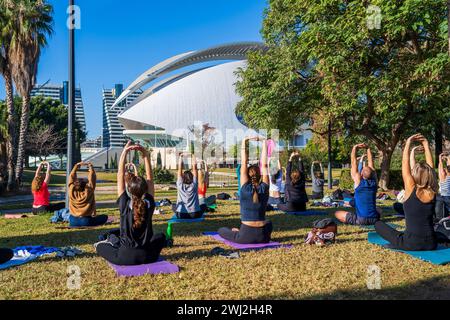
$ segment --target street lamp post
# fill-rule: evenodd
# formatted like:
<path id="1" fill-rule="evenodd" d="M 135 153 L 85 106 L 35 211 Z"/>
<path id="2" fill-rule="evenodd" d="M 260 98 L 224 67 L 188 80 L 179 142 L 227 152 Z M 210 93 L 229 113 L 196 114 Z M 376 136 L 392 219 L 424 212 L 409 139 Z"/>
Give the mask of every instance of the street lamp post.
<path id="1" fill-rule="evenodd" d="M 70 207 L 69 206 L 69 199 L 68 184 L 70 173 L 74 165 L 74 121 L 75 99 L 75 48 L 74 44 L 75 40 L 75 17 L 76 19 L 75 13 L 74 0 L 69 0 L 69 18 L 70 20 L 68 25 L 69 29 L 69 75 L 68 110 L 68 139 L 67 148 L 66 177 L 66 208 Z"/>

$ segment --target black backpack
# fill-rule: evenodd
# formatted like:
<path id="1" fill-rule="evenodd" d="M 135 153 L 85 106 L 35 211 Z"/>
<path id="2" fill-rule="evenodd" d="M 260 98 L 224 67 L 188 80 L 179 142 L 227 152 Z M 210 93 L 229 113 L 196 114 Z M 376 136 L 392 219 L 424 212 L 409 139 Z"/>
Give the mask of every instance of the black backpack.
<path id="1" fill-rule="evenodd" d="M 217 199 L 220 200 L 228 200 L 232 197 L 229 194 L 225 193 L 221 193 L 217 194 Z"/>
<path id="2" fill-rule="evenodd" d="M 450 245 L 450 217 L 446 217 L 448 218 L 441 219 L 438 223 L 435 224 L 434 228 L 438 243 Z"/>

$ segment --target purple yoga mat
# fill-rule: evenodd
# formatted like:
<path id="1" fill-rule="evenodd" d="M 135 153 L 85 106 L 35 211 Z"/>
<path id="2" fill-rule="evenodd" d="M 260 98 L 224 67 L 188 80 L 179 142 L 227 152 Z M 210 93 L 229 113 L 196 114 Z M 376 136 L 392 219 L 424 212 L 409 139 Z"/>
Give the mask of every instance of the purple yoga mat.
<path id="1" fill-rule="evenodd" d="M 122 277 L 126 277 L 141 276 L 147 274 L 170 274 L 179 272 L 179 267 L 176 265 L 164 260 L 159 261 L 154 263 L 141 265 L 131 266 L 120 266 L 109 263 L 109 264 L 115 271 L 118 276 Z"/>
<path id="2" fill-rule="evenodd" d="M 209 236 L 210 236 L 216 240 L 221 242 L 236 249 L 240 250 L 261 249 L 282 248 L 290 248 L 293 246 L 291 245 L 285 245 L 281 244 L 278 242 L 273 242 L 262 244 L 240 244 L 232 242 L 223 238 L 218 234 L 205 234 Z"/>

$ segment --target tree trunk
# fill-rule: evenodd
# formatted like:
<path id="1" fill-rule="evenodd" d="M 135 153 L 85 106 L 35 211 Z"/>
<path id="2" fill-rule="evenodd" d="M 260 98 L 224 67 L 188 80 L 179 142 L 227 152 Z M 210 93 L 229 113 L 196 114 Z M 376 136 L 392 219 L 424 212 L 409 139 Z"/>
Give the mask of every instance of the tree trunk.
<path id="1" fill-rule="evenodd" d="M 7 188 L 8 191 L 13 191 L 15 188 L 14 169 L 15 171 L 16 149 L 14 145 L 16 139 L 16 126 L 14 105 L 13 88 L 12 78 L 11 74 L 9 70 L 5 70 L 4 76 L 5 82 L 5 86 L 7 113 L 8 115 L 7 120 L 8 134 L 6 138 L 7 156 L 8 179 Z"/>
<path id="2" fill-rule="evenodd" d="M 29 116 L 30 98 L 29 94 L 22 96 L 22 110 L 20 128 L 19 136 L 18 151 L 16 167 L 16 183 L 20 186 L 21 184 L 24 166 L 25 155 L 25 151 L 26 135 L 28 130 L 29 122 Z"/>
<path id="3" fill-rule="evenodd" d="M 379 179 L 379 186 L 383 191 L 388 190 L 388 188 L 390 180 L 390 167 L 393 153 L 393 149 L 381 149 L 380 151 L 382 156 L 381 163 L 381 173 Z"/>

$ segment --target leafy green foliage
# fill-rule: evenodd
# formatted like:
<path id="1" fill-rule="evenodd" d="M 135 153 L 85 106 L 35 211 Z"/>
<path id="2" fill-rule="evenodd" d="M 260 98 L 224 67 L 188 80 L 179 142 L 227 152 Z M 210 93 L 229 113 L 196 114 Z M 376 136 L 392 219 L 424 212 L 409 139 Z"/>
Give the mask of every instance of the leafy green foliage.
<path id="1" fill-rule="evenodd" d="M 300 124 L 331 121 L 333 126 L 348 136 L 361 137 L 373 143 L 383 155 L 382 180 L 387 183 L 391 156 L 399 142 L 411 134 L 420 131 L 430 139 L 437 119 L 443 119 L 445 123 L 450 117 L 450 62 L 447 39 L 447 0 L 407 0 L 403 1 L 375 0 L 369 4 L 379 6 L 381 13 L 381 25 L 379 29 L 367 27 L 367 2 L 358 0 L 343 1 L 329 0 L 320 1 L 308 0 L 271 0 L 266 11 L 262 33 L 269 48 L 266 52 L 256 52 L 249 55 L 248 69 L 239 71 L 240 80 L 237 84 L 237 90 L 243 99 L 237 108 L 237 113 L 243 116 L 244 121 L 252 128 L 279 129 L 282 137 L 287 138 L 296 132 Z"/>

